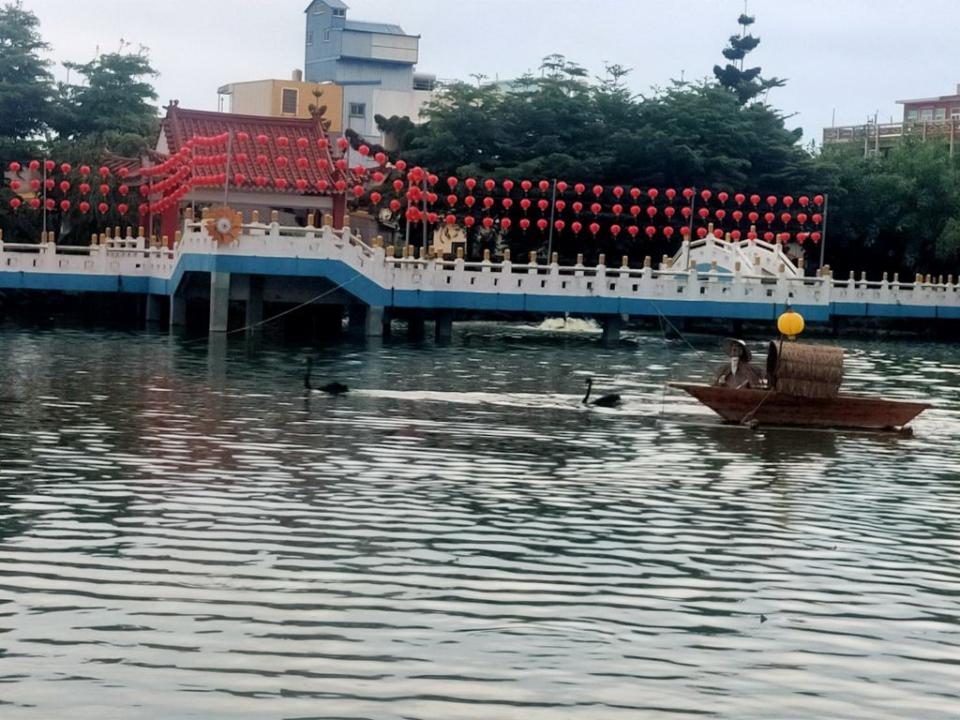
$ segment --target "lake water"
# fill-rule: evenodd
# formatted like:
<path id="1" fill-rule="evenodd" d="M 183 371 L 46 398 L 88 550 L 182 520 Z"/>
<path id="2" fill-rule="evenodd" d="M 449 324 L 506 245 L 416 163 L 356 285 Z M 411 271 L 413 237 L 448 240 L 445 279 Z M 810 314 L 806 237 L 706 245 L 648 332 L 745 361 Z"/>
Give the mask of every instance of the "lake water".
<path id="1" fill-rule="evenodd" d="M 848 341 L 847 386 L 896 396 L 933 398 L 936 407 L 916 420 L 914 437 L 783 430 L 754 432 L 719 425 L 706 409 L 662 386 L 717 364 L 716 339 L 690 338 L 696 348 L 652 334 L 628 334 L 618 348 L 602 349 L 592 334 L 488 324 L 459 324 L 451 346 L 413 345 L 399 338 L 378 347 L 345 344 L 319 349 L 233 341 L 225 348 L 151 334 L 7 327 L 0 332 L 1 396 L 25 403 L 0 402 L 0 718 L 12 719 L 269 718 L 409 719 L 520 718 L 960 718 L 960 356 L 951 345 Z M 304 396 L 301 371 L 308 353 L 316 357 L 315 381 L 337 378 L 355 389 L 344 397 Z M 579 402 L 587 373 L 601 392 L 618 391 L 627 399 L 622 410 L 584 409 Z"/>

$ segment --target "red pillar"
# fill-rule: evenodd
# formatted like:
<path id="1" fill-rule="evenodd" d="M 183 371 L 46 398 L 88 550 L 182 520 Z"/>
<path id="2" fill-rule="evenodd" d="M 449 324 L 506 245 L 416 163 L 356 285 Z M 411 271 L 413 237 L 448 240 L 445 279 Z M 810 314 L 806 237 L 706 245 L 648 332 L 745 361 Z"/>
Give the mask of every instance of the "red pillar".
<path id="1" fill-rule="evenodd" d="M 346 194 L 338 194 L 332 196 L 332 207 L 333 229 L 340 229 L 343 227 L 346 214 Z"/>
<path id="2" fill-rule="evenodd" d="M 160 237 L 167 235 L 172 246 L 175 233 L 179 228 L 180 217 L 179 208 L 179 202 L 163 211 L 160 217 Z"/>

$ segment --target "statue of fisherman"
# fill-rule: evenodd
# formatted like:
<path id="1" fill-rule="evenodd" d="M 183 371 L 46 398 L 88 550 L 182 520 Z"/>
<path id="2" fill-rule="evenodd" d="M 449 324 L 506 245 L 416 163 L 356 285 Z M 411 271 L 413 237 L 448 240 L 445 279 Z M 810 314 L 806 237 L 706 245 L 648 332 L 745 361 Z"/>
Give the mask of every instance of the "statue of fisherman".
<path id="1" fill-rule="evenodd" d="M 717 369 L 714 380 L 714 385 L 735 389 L 759 389 L 765 387 L 765 379 L 762 372 L 750 365 L 752 355 L 745 342 L 738 339 L 726 338 L 722 344 L 729 358 L 728 363 L 723 364 Z"/>

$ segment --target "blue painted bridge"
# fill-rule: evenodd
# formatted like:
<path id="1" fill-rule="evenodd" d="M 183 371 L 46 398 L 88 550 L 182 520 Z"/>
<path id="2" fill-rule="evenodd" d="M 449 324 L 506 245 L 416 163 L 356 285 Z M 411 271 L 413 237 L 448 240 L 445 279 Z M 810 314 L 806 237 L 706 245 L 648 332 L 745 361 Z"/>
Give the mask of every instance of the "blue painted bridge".
<path id="1" fill-rule="evenodd" d="M 184 302 L 191 293 L 209 297 L 211 331 L 227 330 L 227 306 L 232 299 L 247 302 L 249 321 L 258 320 L 264 300 L 286 302 L 334 302 L 368 309 L 367 332 L 381 333 L 384 313 L 392 309 L 435 311 L 493 311 L 501 313 L 579 314 L 613 321 L 624 316 L 657 316 L 727 320 L 774 320 L 789 304 L 811 321 L 826 322 L 838 317 L 960 319 L 960 293 L 953 279 L 916 278 L 914 282 L 901 283 L 898 278 L 836 280 L 827 271 L 815 277 L 799 277 L 775 248 L 751 241 L 736 244 L 712 239 L 698 247 L 684 246 L 676 258 L 663 258 L 655 268 L 648 258 L 641 268 L 598 266 L 544 264 L 531 257 L 521 264 L 506 258 L 476 262 L 416 257 L 415 249 L 386 247 L 377 239 L 368 244 L 348 227 L 339 231 L 329 227 L 282 227 L 275 223 L 244 225 L 238 239 L 220 244 L 207 233 L 203 223 L 189 221 L 170 249 L 141 237 L 100 237 L 90 247 L 59 247 L 54 244 L 0 244 L 0 289 L 135 294 L 149 298 L 148 313 L 169 302 L 171 323 L 183 322 Z"/>

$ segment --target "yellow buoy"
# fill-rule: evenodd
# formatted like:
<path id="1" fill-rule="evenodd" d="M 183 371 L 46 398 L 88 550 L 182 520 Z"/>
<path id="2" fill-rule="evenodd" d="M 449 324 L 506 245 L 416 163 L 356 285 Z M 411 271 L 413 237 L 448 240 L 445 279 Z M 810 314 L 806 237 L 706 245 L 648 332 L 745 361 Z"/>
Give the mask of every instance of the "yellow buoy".
<path id="1" fill-rule="evenodd" d="M 803 317 L 798 313 L 788 308 L 784 313 L 779 316 L 777 323 L 778 330 L 784 336 L 792 340 L 804 330 L 805 324 Z"/>

